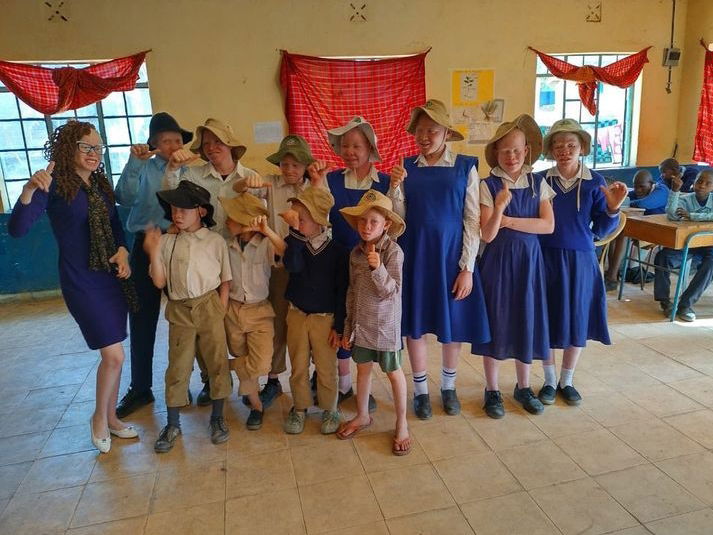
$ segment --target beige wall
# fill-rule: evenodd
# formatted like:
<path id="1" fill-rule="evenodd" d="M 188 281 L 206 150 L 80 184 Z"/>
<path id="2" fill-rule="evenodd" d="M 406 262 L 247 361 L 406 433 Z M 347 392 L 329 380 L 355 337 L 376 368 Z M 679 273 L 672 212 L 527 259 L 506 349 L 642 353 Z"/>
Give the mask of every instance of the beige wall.
<path id="1" fill-rule="evenodd" d="M 495 68 L 495 94 L 506 101 L 505 116 L 534 111 L 535 56 L 525 49 L 529 44 L 547 52 L 633 52 L 651 44 L 650 63 L 644 68 L 638 156 L 639 165 L 653 165 L 672 152 L 678 124 L 687 130 L 689 121 L 679 118 L 680 68 L 674 71 L 673 93 L 665 93 L 667 71 L 660 66 L 662 49 L 668 42 L 671 0 L 604 0 L 603 23 L 585 23 L 588 0 L 359 0 L 358 5 L 366 3 L 367 23 L 349 23 L 350 0 L 70 0 L 67 23 L 46 22 L 48 11 L 41 1 L 3 0 L 0 21 L 0 58 L 14 60 L 64 60 L 111 58 L 150 48 L 148 71 L 154 110 L 170 111 L 191 128 L 208 116 L 219 116 L 233 125 L 249 147 L 243 162 L 263 172 L 271 167 L 263 159 L 276 145 L 255 145 L 252 135 L 253 122 L 284 120 L 278 80 L 280 49 L 311 55 L 382 55 L 414 53 L 432 46 L 427 62 L 427 95 L 448 100 L 448 73 L 451 68 Z M 687 1 L 679 0 L 676 32 L 679 44 L 683 41 Z M 711 18 L 711 0 L 690 0 L 700 14 Z M 701 86 L 698 80 L 680 101 L 688 103 L 688 93 Z"/>

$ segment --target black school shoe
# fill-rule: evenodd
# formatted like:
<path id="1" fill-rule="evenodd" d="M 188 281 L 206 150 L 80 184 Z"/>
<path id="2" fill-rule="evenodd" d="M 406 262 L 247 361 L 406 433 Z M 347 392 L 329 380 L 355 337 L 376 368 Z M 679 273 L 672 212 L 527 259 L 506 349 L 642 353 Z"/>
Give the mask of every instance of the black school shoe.
<path id="1" fill-rule="evenodd" d="M 273 379 L 269 379 L 259 394 L 259 397 L 263 405 L 263 410 L 269 408 L 277 397 L 282 393 L 282 388 L 278 378 Z"/>
<path id="2" fill-rule="evenodd" d="M 460 414 L 461 409 L 461 405 L 456 393 L 456 389 L 448 389 L 446 390 L 441 390 L 441 395 L 444 411 L 449 415 L 456 415 Z"/>
<path id="3" fill-rule="evenodd" d="M 527 412 L 537 415 L 544 412 L 544 406 L 534 394 L 531 388 L 528 387 L 519 389 L 516 383 L 514 391 L 514 399 L 519 402 Z"/>
<path id="4" fill-rule="evenodd" d="M 210 385 L 208 380 L 203 385 L 202 389 L 199 393 L 196 400 L 196 404 L 199 406 L 207 406 L 213 404 L 210 395 Z"/>
<path id="5" fill-rule="evenodd" d="M 487 415 L 491 418 L 496 419 L 504 418 L 505 412 L 502 395 L 499 390 L 497 391 L 488 391 L 486 388 L 484 395 L 484 405 L 483 407 Z"/>
<path id="6" fill-rule="evenodd" d="M 165 453 L 171 450 L 174 445 L 176 440 L 182 433 L 181 428 L 171 425 L 166 425 L 161 431 L 159 437 L 155 443 L 154 448 L 156 453 Z"/>
<path id="7" fill-rule="evenodd" d="M 229 437 L 229 430 L 226 425 L 223 416 L 210 420 L 211 442 L 214 444 L 219 444 L 223 443 L 227 441 Z"/>
<path id="8" fill-rule="evenodd" d="M 581 396 L 576 389 L 572 386 L 568 386 L 562 387 L 558 384 L 557 390 L 563 398 L 568 405 L 572 406 L 576 406 L 580 404 L 582 400 Z"/>
<path id="9" fill-rule="evenodd" d="M 555 403 L 555 401 L 557 390 L 556 388 L 550 385 L 543 385 L 539 392 L 537 396 L 541 403 L 545 405 L 551 405 Z"/>
<path id="10" fill-rule="evenodd" d="M 414 397 L 414 410 L 417 417 L 422 420 L 429 420 L 432 416 L 432 411 L 429 394 L 421 394 Z"/>
<path id="11" fill-rule="evenodd" d="M 123 419 L 142 407 L 154 402 L 155 398 L 150 390 L 143 392 L 137 392 L 130 388 L 116 407 L 116 414 L 119 419 Z"/>
<path id="12" fill-rule="evenodd" d="M 262 427 L 263 419 L 263 411 L 259 411 L 255 409 L 252 409 L 248 417 L 246 422 L 246 426 L 248 430 L 258 430 Z"/>

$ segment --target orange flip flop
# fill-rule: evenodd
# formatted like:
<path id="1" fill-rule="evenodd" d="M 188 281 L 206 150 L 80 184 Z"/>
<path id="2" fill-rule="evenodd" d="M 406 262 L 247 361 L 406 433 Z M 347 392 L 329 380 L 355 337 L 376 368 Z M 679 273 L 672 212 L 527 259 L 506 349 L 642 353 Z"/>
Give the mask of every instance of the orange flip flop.
<path id="1" fill-rule="evenodd" d="M 341 440 L 346 440 L 354 438 L 358 433 L 364 429 L 368 428 L 373 422 L 373 418 L 370 417 L 368 424 L 361 425 L 354 429 L 349 433 L 345 433 L 345 431 L 350 422 L 345 422 L 336 433 L 337 438 Z"/>
<path id="2" fill-rule="evenodd" d="M 392 448 L 392 453 L 396 456 L 404 456 L 410 453 L 412 443 L 410 435 L 403 439 L 398 441 L 394 436 Z"/>

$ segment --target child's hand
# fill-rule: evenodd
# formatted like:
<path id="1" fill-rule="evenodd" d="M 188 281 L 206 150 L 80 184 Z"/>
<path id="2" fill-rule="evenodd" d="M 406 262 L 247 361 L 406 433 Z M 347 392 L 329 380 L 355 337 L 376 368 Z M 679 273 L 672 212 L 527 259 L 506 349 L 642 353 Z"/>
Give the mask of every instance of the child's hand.
<path id="1" fill-rule="evenodd" d="M 251 175 L 253 176 L 248 176 L 245 180 L 244 184 L 247 188 L 254 189 L 264 188 L 268 188 L 272 186 L 272 184 L 263 180 L 261 176 L 257 175 Z"/>
<path id="2" fill-rule="evenodd" d="M 194 153 L 187 149 L 179 149 L 172 153 L 168 162 L 167 166 L 170 171 L 174 171 L 179 168 L 192 162 L 200 158 L 199 155 Z"/>
<path id="3" fill-rule="evenodd" d="M 683 219 L 687 219 L 686 220 L 690 219 L 690 215 L 688 211 L 683 208 L 677 208 L 675 214 L 676 212 L 676 215 Z"/>
<path id="4" fill-rule="evenodd" d="M 118 278 L 125 279 L 129 278 L 131 274 L 131 271 L 128 260 L 129 255 L 127 249 L 121 245 L 113 256 L 109 258 L 108 262 L 117 265 L 116 275 Z"/>
<path id="5" fill-rule="evenodd" d="M 299 230 L 299 214 L 294 209 L 290 209 L 286 211 L 278 214 L 290 227 L 296 230 Z"/>
<path id="6" fill-rule="evenodd" d="M 256 231 L 261 233 L 264 235 L 268 233 L 269 229 L 267 216 L 261 215 L 262 216 L 257 216 L 251 220 L 249 227 L 250 227 L 250 230 Z"/>
<path id="7" fill-rule="evenodd" d="M 339 348 L 341 341 L 341 336 L 337 334 L 337 332 L 333 329 L 331 329 L 329 335 L 328 342 L 332 348 L 336 349 Z"/>
<path id="8" fill-rule="evenodd" d="M 606 187 L 600 185 L 600 189 L 603 193 L 605 197 L 607 205 L 607 210 L 611 213 L 616 212 L 628 195 L 628 189 L 624 183 L 617 181 Z"/>
<path id="9" fill-rule="evenodd" d="M 144 250 L 148 256 L 152 256 L 153 253 L 158 249 L 160 242 L 161 232 L 158 227 L 149 227 L 145 229 L 145 235 L 143 243 Z"/>
<path id="10" fill-rule="evenodd" d="M 172 222 L 169 226 L 166 231 L 167 234 L 178 234 L 179 232 L 179 230 L 176 225 Z"/>
<path id="11" fill-rule="evenodd" d="M 341 348 L 345 350 L 346 351 L 350 351 L 352 345 L 348 338 L 346 336 L 342 336 L 341 341 Z"/>
<path id="12" fill-rule="evenodd" d="M 158 149 L 150 150 L 149 145 L 145 144 L 135 144 L 131 146 L 130 151 L 130 155 L 140 160 L 147 160 L 160 151 Z"/>
<path id="13" fill-rule="evenodd" d="M 325 181 L 327 172 L 328 170 L 328 166 L 326 162 L 322 160 L 316 160 L 307 167 L 307 171 L 310 177 L 311 185 L 314 187 L 319 187 L 323 185 Z"/>
<path id="14" fill-rule="evenodd" d="M 378 254 L 376 251 L 374 242 L 367 245 L 367 261 L 370 269 L 375 270 L 381 265 L 379 252 Z"/>
<path id="15" fill-rule="evenodd" d="M 407 172 L 404 167 L 403 160 L 403 156 L 399 160 L 399 164 L 394 166 L 391 171 L 390 178 L 390 186 L 393 190 L 399 187 L 407 176 Z"/>
<path id="16" fill-rule="evenodd" d="M 672 191 L 676 192 L 680 191 L 681 188 L 683 184 L 682 175 L 683 174 L 678 173 L 671 178 L 671 187 Z"/>
<path id="17" fill-rule="evenodd" d="M 453 286 L 452 291 L 455 300 L 461 300 L 469 296 L 472 290 L 473 282 L 473 273 L 470 271 L 464 270 L 459 273 Z"/>
<path id="18" fill-rule="evenodd" d="M 503 189 L 498 192 L 494 200 L 494 205 L 496 209 L 500 211 L 504 211 L 511 201 L 512 195 L 509 190 L 509 186 L 507 182 L 503 181 Z"/>

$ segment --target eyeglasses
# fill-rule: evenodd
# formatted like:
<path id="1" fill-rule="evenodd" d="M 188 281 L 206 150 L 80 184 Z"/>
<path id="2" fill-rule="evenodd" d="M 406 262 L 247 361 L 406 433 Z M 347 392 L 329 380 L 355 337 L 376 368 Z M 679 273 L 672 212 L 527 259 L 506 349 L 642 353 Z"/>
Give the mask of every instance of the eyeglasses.
<path id="1" fill-rule="evenodd" d="M 93 151 L 96 154 L 101 156 L 103 153 L 105 148 L 103 144 L 93 145 L 80 141 L 76 141 L 78 149 L 81 153 L 88 154 Z"/>

